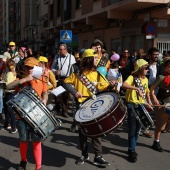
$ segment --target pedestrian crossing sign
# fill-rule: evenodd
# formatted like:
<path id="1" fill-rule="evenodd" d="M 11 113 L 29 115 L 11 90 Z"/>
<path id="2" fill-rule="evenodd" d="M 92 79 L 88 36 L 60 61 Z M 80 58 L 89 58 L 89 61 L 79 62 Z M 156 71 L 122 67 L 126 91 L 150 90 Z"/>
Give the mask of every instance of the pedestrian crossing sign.
<path id="1" fill-rule="evenodd" d="M 60 30 L 60 42 L 68 43 L 72 42 L 72 31 L 68 30 Z"/>

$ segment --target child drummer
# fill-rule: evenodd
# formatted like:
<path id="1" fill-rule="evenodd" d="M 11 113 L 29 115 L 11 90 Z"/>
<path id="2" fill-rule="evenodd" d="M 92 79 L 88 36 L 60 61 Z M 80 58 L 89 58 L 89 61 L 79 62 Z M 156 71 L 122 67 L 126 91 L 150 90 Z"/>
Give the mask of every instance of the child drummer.
<path id="1" fill-rule="evenodd" d="M 128 129 L 129 127 L 128 136 L 128 151 L 129 161 L 132 162 L 136 162 L 137 160 L 137 154 L 135 149 L 137 142 L 138 137 L 141 126 L 139 122 L 136 118 L 135 116 L 136 114 L 134 113 L 140 112 L 139 108 L 139 104 L 144 104 L 145 102 L 146 101 L 142 98 L 146 98 L 147 99 L 149 104 L 151 105 L 148 86 L 148 79 L 145 77 L 149 69 L 149 67 L 148 62 L 142 59 L 138 59 L 135 64 L 135 69 L 132 75 L 130 75 L 124 83 L 123 82 L 122 88 L 127 89 L 125 97 L 127 103 L 128 115 Z"/>
<path id="2" fill-rule="evenodd" d="M 64 88 L 65 88 L 73 94 L 77 99 L 79 104 L 86 100 L 89 97 L 94 96 L 95 93 L 91 90 L 90 89 L 105 91 L 111 86 L 113 87 L 115 83 L 115 81 L 111 80 L 113 81 L 108 82 L 106 78 L 96 71 L 97 61 L 98 63 L 97 55 L 94 49 L 88 49 L 86 50 L 85 50 L 82 56 L 80 63 L 79 73 L 73 73 L 67 78 L 65 80 Z M 95 154 L 95 156 L 93 164 L 96 165 L 101 166 L 105 166 L 103 167 L 110 165 L 108 162 L 103 159 L 102 155 L 102 151 L 101 138 L 99 137 L 97 138 L 93 138 L 92 141 L 93 146 Z M 81 126 L 79 129 L 79 138 L 82 155 L 75 163 L 79 165 L 85 163 L 83 162 L 89 159 L 88 152 L 87 137 L 82 133 Z M 104 82 L 99 84 L 96 85 L 97 82 Z M 72 85 L 74 85 L 74 89 Z M 85 85 L 88 84 L 88 86 Z M 82 82 L 84 81 L 85 83 Z"/>
<path id="3" fill-rule="evenodd" d="M 21 119 L 20 118 L 17 122 L 17 126 L 19 134 L 20 142 L 20 150 L 21 160 L 18 170 L 26 170 L 27 158 L 28 143 L 29 139 L 32 141 L 33 147 L 34 157 L 36 166 L 36 170 L 38 170 L 42 169 L 41 167 L 42 161 L 42 157 L 41 138 L 37 135 L 35 134 L 34 130 L 30 129 L 28 129 L 26 123 Z M 26 77 L 8 84 L 6 88 L 9 90 L 14 89 L 18 87 L 31 85 L 32 88 L 37 92 L 40 97 L 41 95 L 44 104 L 46 105 L 47 99 L 48 99 L 48 95 L 47 93 L 48 87 L 47 83 L 43 77 L 40 77 L 39 80 L 33 78 L 32 73 L 31 75 L 33 67 L 39 64 L 39 61 L 32 57 L 31 57 L 27 59 L 26 58 L 24 65 L 24 66 Z"/>
<path id="4" fill-rule="evenodd" d="M 168 58 L 165 58 L 163 63 L 164 71 L 164 75 L 161 75 L 157 77 L 157 78 L 152 85 L 151 84 L 150 90 L 153 100 L 154 104 L 159 106 L 159 105 L 163 104 L 170 103 L 170 57 L 166 57 Z M 156 107 L 155 111 L 156 117 L 155 131 L 154 135 L 155 139 L 153 143 L 152 148 L 153 149 L 159 152 L 163 152 L 163 150 L 160 145 L 160 141 L 161 129 L 162 131 L 165 127 L 167 122 L 170 117 L 170 115 L 166 113 L 165 114 L 164 107 Z M 155 90 L 158 86 L 159 88 L 157 96 L 154 93 L 154 88 Z"/>

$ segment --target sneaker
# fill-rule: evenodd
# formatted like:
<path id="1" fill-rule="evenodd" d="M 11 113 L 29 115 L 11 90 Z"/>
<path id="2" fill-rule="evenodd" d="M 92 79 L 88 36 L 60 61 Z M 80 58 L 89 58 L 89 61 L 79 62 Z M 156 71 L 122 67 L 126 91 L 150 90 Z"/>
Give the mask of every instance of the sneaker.
<path id="1" fill-rule="evenodd" d="M 133 151 L 136 155 L 138 158 L 138 153 L 137 155 L 136 151 Z M 130 152 L 133 152 L 129 150 L 128 149 L 128 154 L 130 154 Z"/>
<path id="2" fill-rule="evenodd" d="M 76 122 L 74 121 L 71 126 L 70 129 L 71 132 L 75 132 L 76 130 Z"/>
<path id="3" fill-rule="evenodd" d="M 105 161 L 103 157 L 99 156 L 97 157 L 95 157 L 94 160 L 93 164 L 99 166 L 105 166 L 103 167 L 108 166 L 110 165 L 110 163 Z"/>
<path id="4" fill-rule="evenodd" d="M 85 161 L 89 160 L 88 154 L 87 156 L 81 156 L 75 163 L 79 165 L 84 164 Z"/>
<path id="5" fill-rule="evenodd" d="M 152 146 L 152 150 L 153 149 L 159 152 L 163 152 L 163 150 L 160 145 L 160 142 L 154 141 Z"/>
<path id="6" fill-rule="evenodd" d="M 17 128 L 12 128 L 10 131 L 10 133 L 14 133 L 13 134 L 17 132 Z"/>
<path id="7" fill-rule="evenodd" d="M 135 163 L 137 160 L 137 156 L 138 156 L 136 152 L 135 151 L 131 151 L 129 152 L 128 153 L 129 157 L 128 157 L 130 162 Z"/>
<path id="8" fill-rule="evenodd" d="M 143 136 L 150 138 L 154 137 L 154 135 L 150 133 L 143 133 Z"/>
<path id="9" fill-rule="evenodd" d="M 7 130 L 11 130 L 11 126 L 9 124 L 6 128 Z"/>
<path id="10" fill-rule="evenodd" d="M 19 167 L 18 166 L 17 170 L 26 170 L 26 168 L 27 162 L 23 161 L 21 161 Z"/>

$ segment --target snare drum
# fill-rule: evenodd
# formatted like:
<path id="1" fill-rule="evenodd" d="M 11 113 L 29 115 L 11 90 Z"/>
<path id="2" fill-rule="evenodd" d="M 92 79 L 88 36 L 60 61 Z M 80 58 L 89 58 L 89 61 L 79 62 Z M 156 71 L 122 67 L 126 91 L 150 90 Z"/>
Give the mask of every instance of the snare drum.
<path id="1" fill-rule="evenodd" d="M 36 133 L 40 136 L 42 140 L 45 140 L 49 134 L 50 134 L 56 130 L 60 125 L 61 127 L 61 122 L 60 120 L 56 120 L 54 117 L 42 102 L 38 97 L 37 93 L 30 87 L 24 87 L 21 92 L 16 95 L 10 100 L 7 103 L 16 113 L 21 118 L 32 128 L 34 129 L 35 133 Z"/>
<path id="2" fill-rule="evenodd" d="M 169 114 L 170 116 L 170 103 L 166 103 L 168 104 L 165 104 L 165 108 L 164 109 L 165 113 Z"/>
<path id="3" fill-rule="evenodd" d="M 138 110 L 136 110 L 134 114 L 135 114 L 136 118 L 139 122 L 143 128 L 147 128 L 154 125 L 154 123 L 151 117 L 146 109 L 146 108 L 143 104 L 139 104 L 138 106 Z"/>
<path id="4" fill-rule="evenodd" d="M 81 127 L 82 131 L 83 134 L 89 137 L 99 137 L 107 134 L 111 132 L 117 127 L 118 127 L 124 122 L 127 117 L 127 109 L 120 97 L 116 93 L 112 92 L 104 92 L 97 95 L 95 100 L 91 99 L 85 101 L 82 105 L 77 111 L 75 116 L 75 120 L 76 120 L 78 125 Z"/>

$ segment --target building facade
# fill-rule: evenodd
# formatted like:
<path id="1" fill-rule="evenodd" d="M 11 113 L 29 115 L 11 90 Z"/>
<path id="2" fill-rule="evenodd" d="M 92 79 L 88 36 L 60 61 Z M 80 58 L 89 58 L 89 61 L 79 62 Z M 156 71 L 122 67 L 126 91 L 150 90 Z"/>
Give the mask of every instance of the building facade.
<path id="1" fill-rule="evenodd" d="M 132 1 L 126 0 L 56 0 L 16 0 L 16 16 L 17 25 L 16 32 L 16 37 L 13 37 L 18 44 L 22 44 L 29 46 L 35 50 L 47 50 L 55 52 L 60 42 L 60 30 L 71 30 L 73 34 L 72 45 L 75 48 L 89 48 L 93 40 L 97 38 L 103 41 L 108 52 L 110 52 L 112 48 L 120 52 L 125 49 L 132 51 L 142 48 L 146 51 L 153 46 L 158 47 L 162 53 L 165 50 L 170 50 L 170 7 L 169 0 L 134 0 Z"/>

